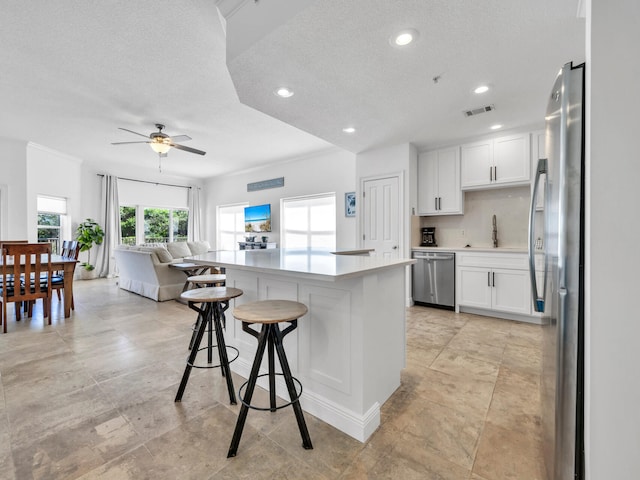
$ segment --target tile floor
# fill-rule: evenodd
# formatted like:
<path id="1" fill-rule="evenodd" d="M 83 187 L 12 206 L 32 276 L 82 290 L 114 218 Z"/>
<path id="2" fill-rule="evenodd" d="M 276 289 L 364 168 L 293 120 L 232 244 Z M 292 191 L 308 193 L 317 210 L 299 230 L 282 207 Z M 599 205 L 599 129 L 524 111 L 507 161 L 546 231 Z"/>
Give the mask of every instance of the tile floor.
<path id="1" fill-rule="evenodd" d="M 0 335 L 0 479 L 8 479 L 301 479 L 414 479 L 471 480 L 542 479 L 539 403 L 540 326 L 419 307 L 407 309 L 407 363 L 401 386 L 382 408 L 382 426 L 363 444 L 306 414 L 314 450 L 302 450 L 293 414 L 288 408 L 273 414 L 250 411 L 237 458 L 225 458 L 239 408 L 229 405 L 225 385 L 217 371 L 195 370 L 181 404 L 173 401 L 184 365 L 193 312 L 175 301 L 157 303 L 119 289 L 113 280 L 76 281 L 74 316 L 65 320 L 56 299 L 53 303 L 53 326 L 43 326 L 40 307 L 32 319 L 19 322 L 9 318 L 9 334 Z"/>

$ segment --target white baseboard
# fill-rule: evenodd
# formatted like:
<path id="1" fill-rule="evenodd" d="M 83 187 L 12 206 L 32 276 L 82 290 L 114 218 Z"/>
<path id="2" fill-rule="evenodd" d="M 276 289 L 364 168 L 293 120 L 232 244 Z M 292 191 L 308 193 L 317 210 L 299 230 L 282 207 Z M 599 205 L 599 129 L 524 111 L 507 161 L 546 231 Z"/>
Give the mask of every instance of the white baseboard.
<path id="1" fill-rule="evenodd" d="M 300 400 L 303 410 L 361 442 L 365 442 L 380 424 L 380 405 L 377 401 L 362 415 L 350 410 L 345 409 L 328 399 L 319 395 L 305 391 L 303 386 L 303 393 Z M 232 371 L 248 379 L 252 364 L 241 358 L 239 358 L 231 364 Z M 286 391 L 286 386 L 283 377 L 278 375 L 276 379 L 277 391 Z M 268 389 L 268 377 L 258 378 L 257 384 L 264 389 Z M 264 374 L 266 370 L 261 369 L 259 373 Z"/>

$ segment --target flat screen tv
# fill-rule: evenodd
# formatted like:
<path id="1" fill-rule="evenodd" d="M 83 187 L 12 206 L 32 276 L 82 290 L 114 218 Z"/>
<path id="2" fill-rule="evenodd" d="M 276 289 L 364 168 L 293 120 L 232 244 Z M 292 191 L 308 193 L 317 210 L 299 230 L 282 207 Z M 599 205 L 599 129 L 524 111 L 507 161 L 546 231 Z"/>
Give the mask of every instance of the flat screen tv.
<path id="1" fill-rule="evenodd" d="M 262 205 L 244 207 L 245 231 L 246 233 L 255 232 L 257 233 L 262 232 L 271 232 L 271 211 L 270 204 L 266 204 Z"/>

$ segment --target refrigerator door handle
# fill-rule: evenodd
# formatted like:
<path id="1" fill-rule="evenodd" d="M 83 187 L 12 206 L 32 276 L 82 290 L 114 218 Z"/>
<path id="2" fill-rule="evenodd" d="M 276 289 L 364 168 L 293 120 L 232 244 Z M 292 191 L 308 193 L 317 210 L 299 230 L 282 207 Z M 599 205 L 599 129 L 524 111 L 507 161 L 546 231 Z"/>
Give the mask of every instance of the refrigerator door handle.
<path id="1" fill-rule="evenodd" d="M 534 239 L 535 233 L 535 211 L 539 189 L 539 183 L 541 175 L 547 173 L 547 159 L 539 159 L 537 167 L 530 207 L 529 218 L 528 252 L 529 260 L 529 267 L 533 300 L 533 304 L 535 312 L 544 312 L 546 286 L 547 278 L 547 263 L 545 258 L 544 273 L 542 291 L 542 296 L 540 296 L 537 287 L 535 267 Z"/>

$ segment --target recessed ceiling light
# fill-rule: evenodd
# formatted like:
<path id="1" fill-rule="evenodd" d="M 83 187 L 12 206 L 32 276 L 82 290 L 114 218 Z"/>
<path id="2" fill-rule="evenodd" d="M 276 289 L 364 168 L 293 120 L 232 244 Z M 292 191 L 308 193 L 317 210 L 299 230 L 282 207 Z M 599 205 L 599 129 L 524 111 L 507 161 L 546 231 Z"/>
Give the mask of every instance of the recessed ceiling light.
<path id="1" fill-rule="evenodd" d="M 474 89 L 474 93 L 479 94 L 481 94 L 487 92 L 489 89 L 489 87 L 485 85 L 481 85 Z"/>
<path id="2" fill-rule="evenodd" d="M 496 130 L 501 128 L 504 126 L 500 124 L 496 124 L 490 127 L 492 130 Z"/>
<path id="3" fill-rule="evenodd" d="M 346 127 L 341 130 L 345 133 L 346 133 L 350 134 L 355 133 L 356 129 L 353 127 Z"/>
<path id="4" fill-rule="evenodd" d="M 286 87 L 279 87 L 275 92 L 275 94 L 283 98 L 288 98 L 294 95 L 294 92 L 290 89 Z"/>
<path id="5" fill-rule="evenodd" d="M 416 30 L 412 29 L 406 29 L 396 33 L 388 41 L 394 46 L 402 47 L 408 45 L 417 39 L 419 34 Z"/>

